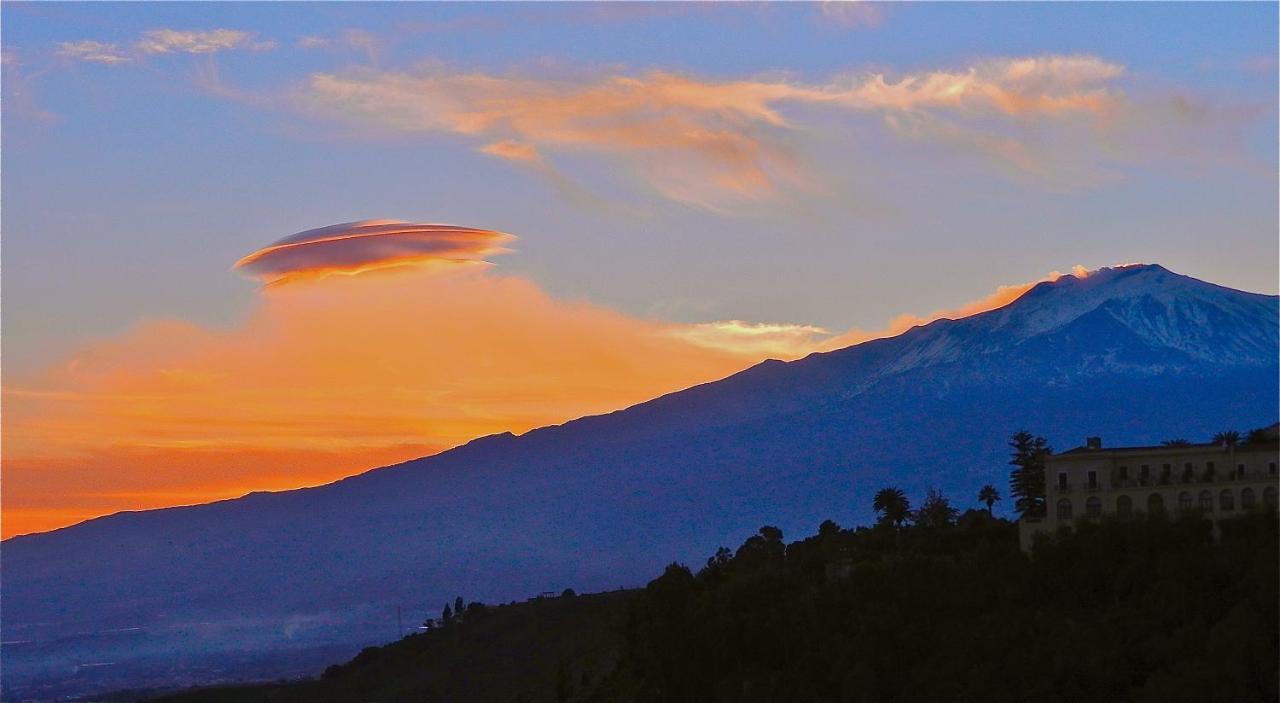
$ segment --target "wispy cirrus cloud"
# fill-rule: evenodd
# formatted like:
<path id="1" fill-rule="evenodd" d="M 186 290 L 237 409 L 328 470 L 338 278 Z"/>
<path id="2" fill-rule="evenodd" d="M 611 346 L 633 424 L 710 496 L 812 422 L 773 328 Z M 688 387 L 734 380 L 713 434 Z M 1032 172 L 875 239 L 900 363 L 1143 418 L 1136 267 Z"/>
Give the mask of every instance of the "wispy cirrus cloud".
<path id="1" fill-rule="evenodd" d="M 236 49 L 247 49 L 262 50 L 274 48 L 274 42 L 255 40 L 251 33 L 239 30 L 225 29 L 201 30 L 179 30 L 163 28 L 146 31 L 134 45 L 135 50 L 143 54 L 167 54 L 171 53 L 194 54 L 207 54 Z"/>
<path id="2" fill-rule="evenodd" d="M 403 72 L 362 69 L 312 75 L 293 97 L 308 112 L 390 132 L 452 135 L 476 142 L 478 150 L 517 163 L 544 162 L 559 155 L 589 154 L 621 162 L 664 197 L 713 210 L 724 210 L 744 202 L 773 198 L 820 182 L 791 146 L 791 138 L 808 130 L 807 116 L 816 111 L 880 120 L 896 137 L 964 143 L 1028 173 L 1043 172 L 1043 153 L 1024 149 L 1016 134 L 1034 123 L 1069 123 L 1097 128 L 1127 104 L 1118 82 L 1125 68 L 1092 55 L 1051 56 L 984 60 L 960 69 L 919 72 L 891 77 L 883 73 L 840 75 L 818 85 L 783 79 L 713 80 L 664 71 L 559 79 L 458 71 L 438 66 Z"/>
<path id="3" fill-rule="evenodd" d="M 91 40 L 61 43 L 56 53 L 59 57 L 76 60 L 111 65 L 125 63 L 131 60 L 130 55 L 116 44 L 100 42 Z"/>
<path id="4" fill-rule="evenodd" d="M 885 13 L 883 4 L 870 2 L 862 0 L 823 0 L 817 4 L 819 21 L 824 26 L 832 26 L 843 29 L 864 28 L 872 28 L 883 24 Z"/>
<path id="5" fill-rule="evenodd" d="M 482 264 L 486 256 L 505 252 L 504 244 L 515 239 L 512 235 L 489 230 L 441 224 L 412 223 L 395 220 L 369 220 L 329 226 L 297 233 L 247 255 L 236 263 L 234 268 L 251 277 L 273 284 L 337 275 L 350 275 L 391 268 L 422 267 L 437 265 Z"/>
<path id="6" fill-rule="evenodd" d="M 60 43 L 55 54 L 61 58 L 113 66 L 131 63 L 148 56 L 171 54 L 202 55 L 234 50 L 264 51 L 275 47 L 275 42 L 256 39 L 254 34 L 246 31 L 222 28 L 209 30 L 183 30 L 167 28 L 159 28 L 144 32 L 128 46 L 122 46 L 118 43 L 87 40 Z"/>

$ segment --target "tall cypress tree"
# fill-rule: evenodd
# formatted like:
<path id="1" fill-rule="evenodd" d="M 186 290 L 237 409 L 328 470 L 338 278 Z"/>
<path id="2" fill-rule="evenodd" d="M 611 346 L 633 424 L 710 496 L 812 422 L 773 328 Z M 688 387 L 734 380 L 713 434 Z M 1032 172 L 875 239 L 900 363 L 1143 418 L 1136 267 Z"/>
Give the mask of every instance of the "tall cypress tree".
<path id="1" fill-rule="evenodd" d="M 1008 443 L 1013 450 L 1009 464 L 1014 466 L 1010 474 L 1010 493 L 1015 499 L 1015 507 L 1021 517 L 1043 517 L 1045 513 L 1045 496 L 1044 457 L 1053 452 L 1044 438 L 1035 436 L 1024 430 L 1016 433 L 1011 437 Z"/>

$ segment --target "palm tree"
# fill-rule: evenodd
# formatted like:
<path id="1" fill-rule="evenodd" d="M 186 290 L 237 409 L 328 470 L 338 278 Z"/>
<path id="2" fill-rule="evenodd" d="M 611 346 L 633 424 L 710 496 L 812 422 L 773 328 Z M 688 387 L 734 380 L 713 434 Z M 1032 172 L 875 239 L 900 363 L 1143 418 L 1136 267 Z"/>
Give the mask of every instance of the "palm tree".
<path id="1" fill-rule="evenodd" d="M 1240 437 L 1240 433 L 1235 430 L 1228 430 L 1216 433 L 1212 441 L 1216 444 L 1230 447 L 1234 447 L 1239 443 Z"/>
<path id="2" fill-rule="evenodd" d="M 1001 500 L 1001 496 L 998 491 L 993 485 L 987 484 L 982 487 L 978 494 L 978 501 L 986 505 L 989 515 L 993 515 L 993 507 L 994 503 Z"/>
<path id="3" fill-rule="evenodd" d="M 903 491 L 895 487 L 886 487 L 878 491 L 873 498 L 873 509 L 880 515 L 879 522 L 899 526 L 909 517 L 910 511 L 909 502 Z"/>

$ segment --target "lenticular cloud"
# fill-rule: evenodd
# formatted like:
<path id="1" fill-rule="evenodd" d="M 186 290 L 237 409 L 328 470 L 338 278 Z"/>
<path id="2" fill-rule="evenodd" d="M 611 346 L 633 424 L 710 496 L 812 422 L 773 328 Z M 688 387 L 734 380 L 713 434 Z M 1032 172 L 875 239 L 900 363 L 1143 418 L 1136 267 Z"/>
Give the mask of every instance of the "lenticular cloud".
<path id="1" fill-rule="evenodd" d="M 504 244 L 514 239 L 512 235 L 495 231 L 453 225 L 413 223 L 390 220 L 369 220 L 328 226 L 294 234 L 248 255 L 236 263 L 234 268 L 269 285 L 336 274 L 353 275 L 369 271 L 405 266 L 429 266 L 442 264 L 483 263 L 486 256 L 505 252 Z"/>

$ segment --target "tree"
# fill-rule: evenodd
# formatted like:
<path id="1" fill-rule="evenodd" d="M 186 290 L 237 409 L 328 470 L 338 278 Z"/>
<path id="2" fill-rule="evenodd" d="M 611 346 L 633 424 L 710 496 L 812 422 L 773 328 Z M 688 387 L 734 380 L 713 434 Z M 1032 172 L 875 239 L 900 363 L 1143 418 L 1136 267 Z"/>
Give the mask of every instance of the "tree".
<path id="1" fill-rule="evenodd" d="M 1000 501 L 1002 498 L 997 489 L 992 484 L 987 484 L 982 487 L 979 492 L 977 497 L 979 502 L 986 505 L 988 514 L 993 516 L 993 507 L 994 503 Z"/>
<path id="2" fill-rule="evenodd" d="M 1212 440 L 1214 444 L 1230 447 L 1234 447 L 1240 442 L 1240 433 L 1235 430 L 1225 430 L 1215 434 Z"/>
<path id="3" fill-rule="evenodd" d="M 938 489 L 930 488 L 921 507 L 914 515 L 914 521 L 917 526 L 928 528 L 940 528 L 954 525 L 958 512 Z"/>
<path id="4" fill-rule="evenodd" d="M 760 528 L 757 535 L 750 536 L 739 548 L 733 560 L 734 570 L 740 569 L 750 572 L 779 572 L 784 566 L 786 545 L 783 540 L 783 531 L 777 527 L 767 525 Z"/>
<path id="5" fill-rule="evenodd" d="M 720 583 L 728 577 L 729 571 L 733 558 L 733 552 L 722 545 L 713 556 L 707 559 L 706 566 L 698 572 L 697 576 L 699 580 L 711 583 Z"/>
<path id="6" fill-rule="evenodd" d="M 903 491 L 895 487 L 886 487 L 879 490 L 873 497 L 873 508 L 879 515 L 879 523 L 884 524 L 890 524 L 896 527 L 901 525 L 910 515 L 910 507 L 908 499 Z"/>
<path id="7" fill-rule="evenodd" d="M 453 610 L 447 602 L 442 612 L 442 618 L 441 616 L 442 625 L 447 627 L 452 624 L 454 619 Z"/>
<path id="8" fill-rule="evenodd" d="M 820 525 L 818 531 L 818 537 L 829 537 L 838 534 L 841 530 L 840 526 L 833 521 L 828 519 L 823 521 Z"/>
<path id="9" fill-rule="evenodd" d="M 1044 438 L 1035 436 L 1024 430 L 1016 433 L 1011 437 L 1008 443 L 1013 450 L 1010 462 L 1015 468 L 1010 472 L 1010 492 L 1015 500 L 1015 508 L 1021 517 L 1043 517 L 1045 513 L 1045 492 L 1044 457 L 1052 453 L 1052 449 Z"/>
<path id="10" fill-rule="evenodd" d="M 1243 442 L 1251 445 L 1261 445 L 1271 443 L 1276 443 L 1276 436 L 1272 428 L 1264 427 L 1252 429 L 1248 432 Z"/>
<path id="11" fill-rule="evenodd" d="M 1188 440 L 1183 438 L 1174 438 L 1176 439 L 1165 440 L 1161 442 L 1162 446 L 1175 447 L 1190 446 L 1192 443 Z"/>

